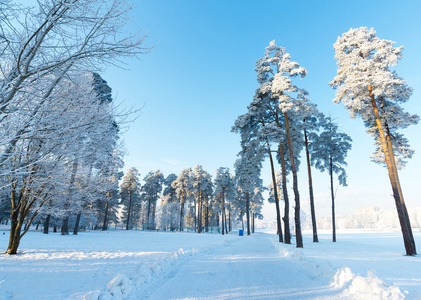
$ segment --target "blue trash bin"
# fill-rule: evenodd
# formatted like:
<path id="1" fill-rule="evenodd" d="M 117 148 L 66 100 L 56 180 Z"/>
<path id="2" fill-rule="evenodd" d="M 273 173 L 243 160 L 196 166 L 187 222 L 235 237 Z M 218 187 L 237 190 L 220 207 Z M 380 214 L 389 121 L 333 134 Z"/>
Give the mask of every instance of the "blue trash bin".
<path id="1" fill-rule="evenodd" d="M 239 232 L 239 236 L 243 236 L 244 234 L 244 230 L 240 229 Z"/>

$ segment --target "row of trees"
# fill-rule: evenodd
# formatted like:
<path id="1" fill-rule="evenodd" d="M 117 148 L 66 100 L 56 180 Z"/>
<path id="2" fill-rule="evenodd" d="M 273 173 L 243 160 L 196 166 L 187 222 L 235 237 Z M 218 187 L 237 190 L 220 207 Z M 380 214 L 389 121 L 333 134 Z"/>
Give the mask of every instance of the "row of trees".
<path id="1" fill-rule="evenodd" d="M 108 64 L 118 64 L 122 57 L 137 55 L 148 51 L 142 47 L 144 36 L 138 34 L 128 35 L 125 29 L 131 7 L 125 0 L 42 0 L 36 2 L 37 7 L 24 7 L 10 0 L 0 0 L 0 183 L 2 190 L 1 206 L 4 212 L 10 213 L 11 226 L 9 243 L 6 253 L 16 254 L 20 241 L 33 221 L 39 218 L 45 219 L 47 231 L 49 222 L 60 220 L 62 234 L 68 234 L 70 213 L 77 215 L 74 228 L 84 219 L 99 219 L 113 210 L 113 200 L 118 189 L 119 170 L 122 166 L 121 154 L 117 150 L 120 115 L 111 106 L 111 90 L 96 72 Z"/>
<path id="2" fill-rule="evenodd" d="M 261 211 L 263 201 L 261 181 L 250 190 L 244 186 L 244 176 L 238 171 L 235 176 L 230 173 L 228 168 L 217 168 L 214 180 L 207 171 L 203 170 L 201 164 L 195 167 L 183 169 L 178 176 L 170 173 L 166 178 L 160 171 L 150 172 L 143 178 L 143 186 L 140 181 L 139 174 L 136 168 L 130 168 L 122 179 L 121 187 L 122 220 L 125 224 L 126 229 L 137 228 L 152 230 L 159 228 L 172 231 L 177 230 L 182 231 L 187 227 L 200 233 L 214 227 L 220 227 L 221 233 L 225 234 L 232 230 L 234 224 L 241 222 L 244 229 L 244 218 L 246 218 L 248 235 L 252 231 L 255 218 L 262 218 Z"/>
<path id="3" fill-rule="evenodd" d="M 289 198 L 287 187 L 287 176 L 291 174 L 294 197 L 294 222 L 297 247 L 303 247 L 300 220 L 300 196 L 298 186 L 297 173 L 300 162 L 299 156 L 304 148 L 306 156 L 310 202 L 314 242 L 318 242 L 311 168 L 329 172 L 332 203 L 332 217 L 333 241 L 336 242 L 335 221 L 335 197 L 333 185 L 333 174 L 337 174 L 339 183 L 346 186 L 345 158 L 351 146 L 351 138 L 338 130 L 338 126 L 333 122 L 331 117 L 325 117 L 309 100 L 307 91 L 294 84 L 294 77 L 306 77 L 307 71 L 296 62 L 292 61 L 290 55 L 272 41 L 266 49 L 265 56 L 256 62 L 257 78 L 259 85 L 246 114 L 239 116 L 231 130 L 241 134 L 241 149 L 240 156 L 246 164 L 252 164 L 247 168 L 259 170 L 265 157 L 269 157 L 272 176 L 272 182 L 270 186 L 270 201 L 275 203 L 277 214 L 277 228 L 280 242 L 284 242 L 281 219 L 284 223 L 285 243 L 290 243 Z M 407 255 L 416 255 L 416 250 L 408 213 L 405 205 L 397 171 L 414 152 L 409 147 L 408 141 L 397 130 L 419 122 L 419 117 L 405 112 L 399 104 L 407 101 L 412 93 L 411 87 L 391 69 L 402 56 L 402 47 L 394 48 L 394 42 L 379 39 L 374 30 L 363 27 L 343 34 L 334 45 L 338 67 L 337 77 L 329 84 L 337 91 L 334 103 L 342 102 L 351 113 L 351 117 L 362 116 L 368 133 L 373 136 L 376 148 L 373 161 L 386 165 L 390 180 L 404 240 Z M 272 152 L 276 154 L 276 158 L 281 167 L 280 172 L 276 175 Z M 285 203 L 284 217 L 281 217 L 279 202 L 280 197 Z"/>
<path id="4" fill-rule="evenodd" d="M 292 174 L 292 182 L 294 197 L 294 224 L 297 247 L 303 247 L 300 215 L 301 203 L 297 175 L 300 164 L 300 153 L 305 149 L 308 174 L 311 213 L 313 228 L 313 241 L 318 242 L 316 223 L 314 199 L 311 170 L 312 164 L 321 171 L 328 170 L 331 180 L 331 187 L 333 192 L 333 174 L 338 174 L 339 184 L 346 185 L 345 160 L 347 152 L 351 147 L 351 140 L 349 136 L 340 132 L 331 117 L 325 117 L 307 97 L 308 92 L 292 83 L 295 77 L 305 77 L 307 71 L 297 63 L 290 60 L 290 54 L 286 53 L 284 48 L 277 46 L 273 40 L 266 49 L 265 56 L 256 62 L 256 69 L 259 85 L 246 113 L 237 118 L 232 130 L 241 134 L 241 148 L 240 156 L 244 161 L 244 168 L 251 171 L 249 178 L 253 181 L 252 176 L 260 173 L 263 161 L 267 156 L 270 162 L 272 182 L 269 187 L 270 196 L 269 201 L 275 203 L 277 215 L 277 230 L 280 242 L 291 243 L 291 235 L 287 176 Z M 282 169 L 277 174 L 273 154 L 276 153 L 276 159 Z M 283 218 L 280 207 L 280 198 L 285 202 Z M 332 216 L 334 229 L 334 196 L 332 192 Z M 335 230 L 333 231 L 333 242 L 336 238 Z"/>

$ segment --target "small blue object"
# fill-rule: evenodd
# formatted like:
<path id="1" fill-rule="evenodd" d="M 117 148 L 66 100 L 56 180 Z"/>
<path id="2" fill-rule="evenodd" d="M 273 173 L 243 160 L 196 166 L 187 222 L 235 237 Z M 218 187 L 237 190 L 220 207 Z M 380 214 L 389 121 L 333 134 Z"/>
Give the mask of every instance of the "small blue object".
<path id="1" fill-rule="evenodd" d="M 239 236 L 243 236 L 244 232 L 244 230 L 240 229 L 239 232 Z"/>

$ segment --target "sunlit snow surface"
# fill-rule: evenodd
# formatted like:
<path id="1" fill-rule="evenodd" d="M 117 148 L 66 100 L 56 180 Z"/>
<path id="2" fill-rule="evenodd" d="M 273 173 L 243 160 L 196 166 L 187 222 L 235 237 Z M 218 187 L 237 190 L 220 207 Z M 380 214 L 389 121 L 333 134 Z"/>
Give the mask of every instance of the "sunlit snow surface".
<path id="1" fill-rule="evenodd" d="M 296 249 L 294 245 L 277 244 L 277 237 L 272 233 L 258 233 L 254 235 L 241 237 L 237 235 L 238 231 L 229 235 L 130 231 L 112 230 L 106 232 L 97 231 L 80 232 L 78 236 L 62 236 L 58 233 L 43 234 L 39 231 L 30 231 L 22 240 L 19 254 L 14 256 L 0 255 L 0 299 L 327 299 L 331 298 L 360 299 L 421 299 L 421 256 L 405 257 L 402 239 L 400 233 L 374 233 L 363 232 L 338 234 L 337 243 L 332 243 L 328 233 L 319 234 L 320 243 L 312 243 L 311 234 L 304 234 L 304 249 Z M 7 227 L 0 227 L 0 247 L 5 251 L 8 241 Z M 421 250 L 421 232 L 414 231 L 419 253 Z"/>

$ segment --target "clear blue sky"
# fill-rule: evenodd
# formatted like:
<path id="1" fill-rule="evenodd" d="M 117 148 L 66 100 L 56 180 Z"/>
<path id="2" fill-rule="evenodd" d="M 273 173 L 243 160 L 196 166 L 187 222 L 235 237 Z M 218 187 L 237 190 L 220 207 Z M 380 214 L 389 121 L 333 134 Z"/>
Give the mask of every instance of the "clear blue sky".
<path id="1" fill-rule="evenodd" d="M 379 37 L 395 41 L 397 46 L 405 46 L 403 59 L 397 67 L 398 73 L 415 89 L 411 100 L 405 107 L 414 113 L 421 114 L 420 98 L 421 94 L 421 16 L 421 1 L 303 1 L 149 0 L 136 0 L 131 28 L 134 32 L 139 28 L 150 33 L 145 45 L 156 46 L 149 54 L 142 56 L 140 60 L 127 60 L 129 70 L 110 68 L 103 76 L 112 88 L 117 102 L 127 106 L 144 107 L 140 116 L 123 136 L 128 154 L 125 158 L 126 168 L 137 167 L 143 177 L 150 171 L 159 169 L 166 175 L 173 173 L 177 174 L 184 168 L 201 164 L 211 175 L 220 166 L 229 167 L 233 172 L 233 164 L 240 149 L 238 136 L 230 132 L 233 123 L 237 116 L 244 113 L 258 85 L 254 68 L 256 60 L 264 55 L 265 48 L 272 39 L 292 54 L 292 59 L 298 62 L 308 70 L 308 76 L 299 82 L 299 86 L 309 90 L 310 98 L 323 113 L 332 115 L 340 125 L 341 130 L 353 137 L 353 147 L 348 157 L 348 187 L 337 189 L 337 214 L 352 213 L 355 208 L 374 206 L 385 208 L 395 208 L 386 169 L 371 162 L 369 158 L 374 150 L 373 142 L 366 133 L 361 120 L 352 120 L 342 105 L 333 105 L 334 90 L 327 85 L 336 75 L 336 64 L 332 45 L 340 35 L 353 27 L 374 27 Z M 411 145 L 418 150 L 401 175 L 404 194 L 409 207 L 421 206 L 419 188 L 419 175 L 421 142 L 418 125 L 405 131 Z M 329 215 L 330 211 L 328 175 L 312 170 L 315 177 L 316 211 L 319 216 Z M 299 184 L 302 197 L 302 207 L 308 211 L 308 192 L 306 170 L 301 167 Z M 274 206 L 265 206 L 264 213 L 268 220 L 274 219 Z M 269 184 L 269 175 L 268 161 L 263 171 L 264 185 Z"/>

